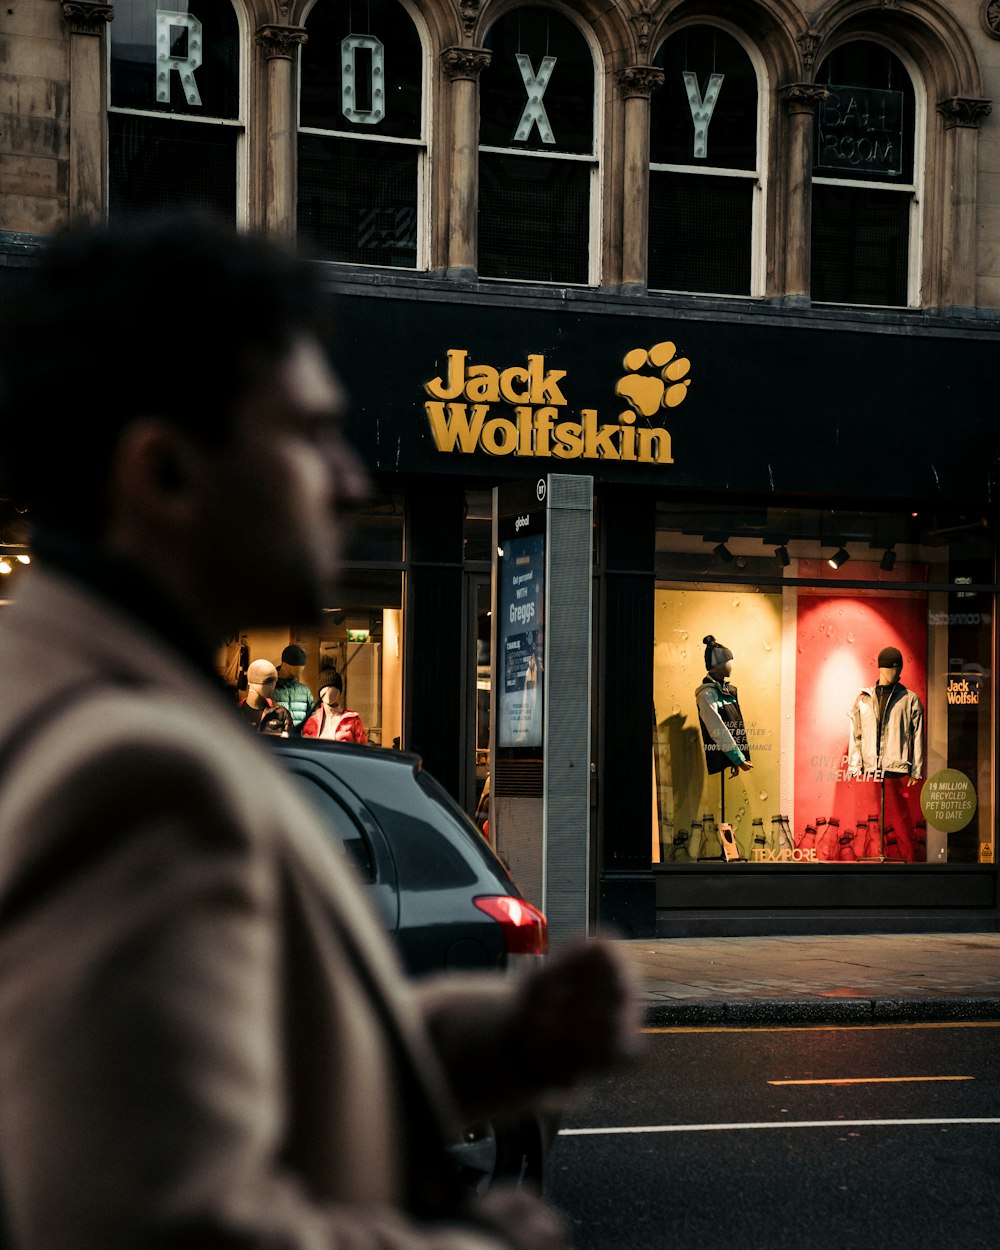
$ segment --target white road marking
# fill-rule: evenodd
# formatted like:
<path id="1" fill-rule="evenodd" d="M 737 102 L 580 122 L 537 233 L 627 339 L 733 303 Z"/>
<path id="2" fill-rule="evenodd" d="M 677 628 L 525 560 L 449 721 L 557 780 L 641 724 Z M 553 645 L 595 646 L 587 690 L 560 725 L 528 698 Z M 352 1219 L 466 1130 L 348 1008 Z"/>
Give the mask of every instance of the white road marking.
<path id="1" fill-rule="evenodd" d="M 752 1130 L 779 1129 L 839 1128 L 914 1126 L 993 1125 L 1000 1124 L 1000 1117 L 984 1117 L 980 1118 L 936 1118 L 792 1121 L 718 1123 L 561 1129 L 558 1136 L 583 1136 Z"/>

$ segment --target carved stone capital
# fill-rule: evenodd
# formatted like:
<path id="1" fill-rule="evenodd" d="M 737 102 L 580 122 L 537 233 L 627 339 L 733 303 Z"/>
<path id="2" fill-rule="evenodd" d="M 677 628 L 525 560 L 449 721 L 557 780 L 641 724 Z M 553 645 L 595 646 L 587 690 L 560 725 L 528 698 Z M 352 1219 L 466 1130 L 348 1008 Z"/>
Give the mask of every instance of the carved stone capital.
<path id="1" fill-rule="evenodd" d="M 654 90 L 663 84 L 665 75 L 662 69 L 654 66 L 646 65 L 636 65 L 622 68 L 616 75 L 616 80 L 623 97 L 644 97 L 648 99 Z"/>
<path id="2" fill-rule="evenodd" d="M 480 0 L 461 0 L 460 8 L 464 31 L 467 37 L 471 37 L 478 17 L 480 5 Z"/>
<path id="3" fill-rule="evenodd" d="M 461 47 L 453 46 L 443 50 L 440 55 L 440 60 L 445 73 L 450 81 L 463 80 L 477 81 L 482 70 L 490 65 L 492 57 L 491 51 L 483 48 Z"/>
<path id="4" fill-rule="evenodd" d="M 62 0 L 63 15 L 69 24 L 72 34 L 99 35 L 107 24 L 114 19 L 114 8 L 111 4 L 99 3 L 94 0 Z"/>
<path id="5" fill-rule="evenodd" d="M 943 117 L 945 130 L 959 127 L 977 129 L 980 122 L 992 112 L 991 100 L 953 96 L 939 101 L 937 105 L 937 112 Z"/>
<path id="6" fill-rule="evenodd" d="M 814 31 L 807 31 L 797 37 L 797 42 L 801 52 L 804 65 L 810 69 L 814 63 L 819 46 L 822 41 L 822 37 Z"/>
<path id="7" fill-rule="evenodd" d="M 649 44 L 652 27 L 652 14 L 650 9 L 642 4 L 638 11 L 630 16 L 630 20 L 637 29 L 637 42 L 640 50 L 644 50 Z"/>
<path id="8" fill-rule="evenodd" d="M 804 114 L 814 115 L 819 102 L 829 97 L 829 89 L 822 84 L 811 82 L 798 83 L 786 84 L 778 89 L 778 95 L 789 115 Z"/>
<path id="9" fill-rule="evenodd" d="M 264 24 L 259 27 L 256 33 L 256 40 L 266 59 L 294 59 L 297 48 L 308 41 L 307 31 L 303 27 L 272 24 Z"/>

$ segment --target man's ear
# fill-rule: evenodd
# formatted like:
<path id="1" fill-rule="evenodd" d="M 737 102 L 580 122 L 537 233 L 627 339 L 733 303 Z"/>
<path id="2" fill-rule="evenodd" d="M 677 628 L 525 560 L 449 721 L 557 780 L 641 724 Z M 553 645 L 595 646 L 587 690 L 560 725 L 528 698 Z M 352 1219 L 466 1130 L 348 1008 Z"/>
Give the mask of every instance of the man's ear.
<path id="1" fill-rule="evenodd" d="M 161 418 L 149 416 L 136 419 L 123 430 L 116 449 L 111 477 L 110 515 L 120 521 L 143 522 L 175 528 L 190 523 L 199 498 L 205 463 L 201 449 L 185 433 Z"/>

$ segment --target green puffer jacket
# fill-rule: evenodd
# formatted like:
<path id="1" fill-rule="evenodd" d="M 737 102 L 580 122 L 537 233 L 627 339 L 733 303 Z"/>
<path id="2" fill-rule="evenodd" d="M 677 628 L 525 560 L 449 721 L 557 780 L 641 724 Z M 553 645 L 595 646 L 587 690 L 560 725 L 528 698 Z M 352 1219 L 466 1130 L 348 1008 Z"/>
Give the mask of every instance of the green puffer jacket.
<path id="1" fill-rule="evenodd" d="M 272 697 L 275 703 L 285 706 L 290 712 L 294 729 L 300 727 L 315 704 L 315 699 L 309 687 L 294 677 L 278 678 Z"/>

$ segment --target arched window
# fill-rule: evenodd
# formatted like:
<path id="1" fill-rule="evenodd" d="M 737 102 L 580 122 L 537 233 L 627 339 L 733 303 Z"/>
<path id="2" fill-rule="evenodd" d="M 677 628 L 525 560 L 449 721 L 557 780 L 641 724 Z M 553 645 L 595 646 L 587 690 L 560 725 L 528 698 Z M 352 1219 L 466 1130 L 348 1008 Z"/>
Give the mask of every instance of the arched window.
<path id="1" fill-rule="evenodd" d="M 755 261 L 755 240 L 761 215 L 761 165 L 758 134 L 760 130 L 758 76 L 749 55 L 736 37 L 713 25 L 686 26 L 665 41 L 653 62 L 664 71 L 664 84 L 651 100 L 648 287 L 655 289 L 746 296 L 760 293 Z"/>
<path id="2" fill-rule="evenodd" d="M 350 263 L 415 268 L 423 263 L 420 248 L 425 157 L 423 91 L 424 60 L 420 36 L 407 9 L 396 0 L 319 0 L 306 19 L 308 39 L 301 51 L 298 156 L 298 235 L 302 252 L 315 258 Z"/>
<path id="3" fill-rule="evenodd" d="M 167 208 L 196 208 L 235 222 L 237 211 L 237 152 L 241 135 L 239 75 L 240 36 L 236 15 L 229 0 L 174 1 L 169 8 L 160 7 L 155 0 L 115 0 L 115 19 L 110 23 L 109 188 L 109 217 Z"/>
<path id="4" fill-rule="evenodd" d="M 904 306 L 919 299 L 917 279 L 911 273 L 911 257 L 918 232 L 913 226 L 916 209 L 915 96 L 912 81 L 901 60 L 884 46 L 868 41 L 853 41 L 835 49 L 821 65 L 816 79 L 830 92 L 817 108 L 813 186 L 811 292 L 813 301 L 869 305 Z"/>
<path id="5" fill-rule="evenodd" d="M 592 208 L 597 198 L 597 163 L 595 140 L 595 79 L 593 54 L 582 32 L 568 17 L 549 7 L 525 6 L 507 13 L 493 25 L 485 42 L 493 57 L 481 76 L 479 169 L 478 270 L 483 276 L 536 281 L 583 284 L 593 280 Z"/>

